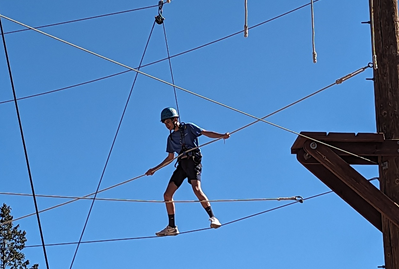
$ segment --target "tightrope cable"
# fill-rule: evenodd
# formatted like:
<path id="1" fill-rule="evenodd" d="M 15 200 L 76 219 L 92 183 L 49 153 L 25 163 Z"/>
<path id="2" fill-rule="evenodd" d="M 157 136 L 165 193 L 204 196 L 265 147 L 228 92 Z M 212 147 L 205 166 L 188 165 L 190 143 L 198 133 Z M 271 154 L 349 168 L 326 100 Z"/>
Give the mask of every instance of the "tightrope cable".
<path id="1" fill-rule="evenodd" d="M 253 214 L 240 218 L 225 223 L 220 227 L 225 227 L 225 226 L 251 218 L 280 209 L 299 203 L 298 202 L 293 202 L 289 203 L 269 209 Z M 142 236 L 140 237 L 130 237 L 113 239 L 91 240 L 80 242 L 83 244 L 101 243 L 110 242 L 125 241 L 136 240 L 147 239 L 162 238 L 158 236 Z M 328 194 L 333 193 L 333 191 L 327 191 L 322 193 L 321 193 L 304 198 L 303 200 L 306 201 L 327 195 Z M 208 228 L 203 228 L 192 230 L 180 232 L 180 235 L 185 234 L 208 230 L 213 228 L 207 227 Z M 67 242 L 63 243 L 56 243 L 48 244 L 45 246 L 56 246 L 73 245 L 78 243 L 76 242 Z M 31 248 L 38 247 L 41 245 L 30 245 L 24 247 Z M 374 180 L 379 178 L 375 177 L 368 180 L 369 181 Z"/>
<path id="2" fill-rule="evenodd" d="M 124 241 L 139 240 L 146 239 L 163 238 L 159 236 L 154 235 L 156 236 L 148 236 L 132 237 L 112 239 L 92 240 L 85 241 L 79 242 L 82 244 L 103 243 L 110 242 Z M 297 202 L 293 202 L 266 210 L 265 210 L 255 214 L 250 215 L 237 219 L 225 223 L 220 227 L 222 227 L 241 221 L 261 215 L 267 213 L 292 205 L 299 203 Z M 192 233 L 213 229 L 214 228 L 207 227 L 203 228 L 185 231 L 179 233 L 179 235 L 187 234 Z M 78 243 L 76 242 L 67 242 L 63 243 L 58 243 L 48 244 L 45 246 L 53 246 L 74 245 Z M 24 246 L 28 248 L 38 247 L 38 245 L 32 245 L 28 246 Z M 330 193 L 331 192 L 327 192 L 323 195 Z M 310 199 L 312 198 L 308 198 L 306 199 Z"/>

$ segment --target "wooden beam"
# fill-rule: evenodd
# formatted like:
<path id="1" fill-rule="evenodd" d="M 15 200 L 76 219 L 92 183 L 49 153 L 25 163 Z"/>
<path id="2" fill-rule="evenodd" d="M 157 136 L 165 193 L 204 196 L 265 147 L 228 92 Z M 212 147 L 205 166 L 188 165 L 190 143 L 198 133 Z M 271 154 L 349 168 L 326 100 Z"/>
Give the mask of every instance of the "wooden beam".
<path id="1" fill-rule="evenodd" d="M 391 221 L 395 226 L 399 228 L 399 206 L 390 199 L 369 182 L 341 158 L 326 146 L 309 141 L 304 144 L 304 150 L 317 160 L 338 178 L 372 206 Z"/>
<path id="2" fill-rule="evenodd" d="M 318 162 L 309 164 L 305 158 L 306 154 L 303 150 L 297 152 L 297 157 L 298 161 L 308 169 L 312 173 L 317 177 L 333 191 L 352 207 L 355 210 L 360 214 L 379 230 L 382 231 L 382 226 L 381 213 L 377 210 L 354 191 L 344 183 L 335 175 L 331 172 L 328 169 Z"/>
<path id="3" fill-rule="evenodd" d="M 370 0 L 370 7 L 372 22 L 372 31 L 374 42 L 375 56 L 378 67 L 374 69 L 374 82 L 375 104 L 377 132 L 383 133 L 386 139 L 399 139 L 399 68 L 397 60 L 399 53 L 399 34 L 398 11 L 398 0 Z M 380 167 L 379 174 L 381 191 L 394 201 L 399 203 L 399 157 L 389 158 L 383 157 L 380 161 Z M 384 241 L 385 263 L 386 269 L 399 269 L 399 228 L 394 225 L 387 219 L 383 217 L 383 235 Z"/>

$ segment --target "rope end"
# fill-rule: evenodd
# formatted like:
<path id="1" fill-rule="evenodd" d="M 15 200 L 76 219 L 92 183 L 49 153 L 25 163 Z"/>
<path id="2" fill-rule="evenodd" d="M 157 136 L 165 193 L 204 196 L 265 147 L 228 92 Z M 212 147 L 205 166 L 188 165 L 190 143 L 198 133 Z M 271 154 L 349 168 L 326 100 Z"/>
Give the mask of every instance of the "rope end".
<path id="1" fill-rule="evenodd" d="M 313 52 L 313 63 L 317 63 L 317 53 L 315 52 Z"/>
<path id="2" fill-rule="evenodd" d="M 248 29 L 248 26 L 246 25 L 244 25 L 244 37 L 248 37 L 248 31 L 249 33 Z"/>

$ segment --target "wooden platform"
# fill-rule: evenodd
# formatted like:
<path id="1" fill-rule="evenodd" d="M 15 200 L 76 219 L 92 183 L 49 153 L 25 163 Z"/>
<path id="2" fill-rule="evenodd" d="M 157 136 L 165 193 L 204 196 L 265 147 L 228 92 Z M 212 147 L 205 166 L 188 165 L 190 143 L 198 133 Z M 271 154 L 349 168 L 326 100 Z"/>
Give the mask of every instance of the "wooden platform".
<path id="1" fill-rule="evenodd" d="M 381 218 L 382 214 L 388 218 L 399 228 L 399 206 L 395 203 L 349 165 L 354 164 L 383 165 L 379 163 L 380 157 L 399 157 L 399 140 L 386 140 L 383 134 L 369 133 L 336 133 L 314 132 L 301 132 L 291 148 L 291 153 L 297 155 L 298 161 L 330 188 L 379 230 L 382 230 L 382 223 Z"/>

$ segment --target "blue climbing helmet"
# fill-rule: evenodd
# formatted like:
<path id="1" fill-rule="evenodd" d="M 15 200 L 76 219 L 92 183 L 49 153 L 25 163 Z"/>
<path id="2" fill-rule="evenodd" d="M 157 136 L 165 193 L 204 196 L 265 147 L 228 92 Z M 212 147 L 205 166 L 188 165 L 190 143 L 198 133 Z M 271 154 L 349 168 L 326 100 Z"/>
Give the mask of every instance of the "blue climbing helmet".
<path id="1" fill-rule="evenodd" d="M 170 107 L 163 109 L 161 113 L 161 122 L 163 122 L 167 119 L 179 117 L 178 113 L 177 113 L 176 109 L 172 108 L 173 107 Z"/>

